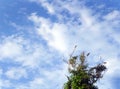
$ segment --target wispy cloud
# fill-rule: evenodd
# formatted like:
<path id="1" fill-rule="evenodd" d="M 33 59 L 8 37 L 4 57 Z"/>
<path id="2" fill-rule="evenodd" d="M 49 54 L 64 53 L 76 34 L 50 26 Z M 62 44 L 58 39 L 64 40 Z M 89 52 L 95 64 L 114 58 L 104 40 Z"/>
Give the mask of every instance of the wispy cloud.
<path id="1" fill-rule="evenodd" d="M 23 28 L 15 23 L 10 24 L 17 29 L 18 29 L 18 33 L 15 34 L 7 37 L 2 37 L 0 40 L 0 62 L 4 63 L 9 61 L 9 63 L 4 71 L 3 66 L 0 67 L 0 74 L 2 77 L 0 80 L 0 87 L 8 87 L 10 89 L 13 87 L 16 89 L 51 89 L 55 88 L 56 89 L 60 89 L 63 87 L 63 83 L 67 80 L 65 75 L 67 74 L 67 64 L 63 63 L 60 56 L 67 58 L 73 49 L 74 45 L 78 45 L 76 52 L 87 51 L 92 53 L 89 59 L 90 63 L 101 61 L 102 60 L 97 59 L 100 55 L 103 59 L 104 57 L 103 61 L 108 61 L 106 65 L 108 68 L 104 78 L 98 84 L 100 88 L 105 89 L 110 88 L 115 86 L 115 84 L 111 84 L 110 80 L 112 80 L 115 76 L 119 76 L 120 72 L 119 63 L 120 51 L 118 50 L 120 47 L 120 39 L 119 41 L 120 35 L 119 27 L 120 21 L 120 11 L 116 10 L 109 11 L 109 13 L 103 14 L 100 12 L 95 12 L 94 9 L 90 9 L 85 3 L 84 1 L 74 0 L 75 1 L 69 0 L 64 1 L 62 0 L 55 1 L 57 0 L 50 1 L 44 0 L 29 0 L 27 1 L 37 2 L 37 4 L 43 7 L 49 14 L 48 18 L 43 17 L 38 14 L 40 13 L 34 12 L 29 14 L 27 19 L 31 22 L 33 22 L 32 29 Z M 17 80 L 23 79 L 24 83 L 20 82 L 14 84 L 13 80 L 17 81 Z M 24 33 L 18 34 L 23 31 L 20 29 L 24 29 L 24 31 L 28 32 L 27 34 L 23 32 Z M 55 17 L 57 19 L 51 19 L 51 17 Z M 11 66 L 15 64 L 15 67 Z M 105 84 L 101 86 L 101 83 Z M 8 84 L 5 86 L 4 83 Z"/>
<path id="2" fill-rule="evenodd" d="M 13 79 L 20 79 L 22 77 L 27 77 L 27 73 L 25 69 L 19 68 L 12 68 L 8 70 L 5 74 L 8 78 Z"/>
<path id="3" fill-rule="evenodd" d="M 102 56 L 108 63 L 107 65 L 108 69 L 107 76 L 116 76 L 117 75 L 113 72 L 112 71 L 120 70 L 118 67 L 118 64 L 116 64 L 119 60 L 118 61 L 118 56 L 120 53 L 120 51 L 117 49 L 120 48 L 119 35 L 119 31 L 118 31 L 120 27 L 119 24 L 120 23 L 119 14 L 120 12 L 115 10 L 111 11 L 111 12 L 104 15 L 98 12 L 99 13 L 94 13 L 94 10 L 92 10 L 85 6 L 83 3 L 84 2 L 74 1 L 70 1 L 72 2 L 66 1 L 55 1 L 52 3 L 47 2 L 50 4 L 56 3 L 56 5 L 52 5 L 52 7 L 55 11 L 54 15 L 58 18 L 58 21 L 56 22 L 50 21 L 50 19 L 48 19 L 41 17 L 36 14 L 31 14 L 30 19 L 31 20 L 35 23 L 35 26 L 36 30 L 41 37 L 46 41 L 48 45 L 60 51 L 61 53 L 61 49 L 64 55 L 66 52 L 69 53 L 69 49 L 73 47 L 73 46 L 77 44 L 78 45 L 78 49 L 92 52 L 93 54 L 93 52 L 99 56 Z M 111 77 L 107 77 L 105 81 L 109 81 L 109 78 Z M 104 86 L 105 89 L 108 88 L 110 88 L 110 86 Z M 64 15 L 61 14 L 64 14 L 65 9 L 67 12 L 68 13 Z M 115 65 L 114 69 L 111 68 L 111 66 L 113 66 Z M 66 15 L 69 14 L 69 17 Z M 41 2 L 39 3 L 43 3 L 45 2 Z M 44 6 L 43 6 L 44 8 L 46 7 Z M 50 10 L 48 9 L 47 9 L 48 11 Z M 114 62 L 111 61 L 114 60 Z M 59 10 L 58 8 L 59 5 Z M 36 21 L 35 19 L 36 17 Z M 62 21 L 61 19 L 62 17 Z"/>
<path id="4" fill-rule="evenodd" d="M 60 84 L 58 85 L 61 86 L 64 79 L 61 78 L 65 77 L 64 78 L 66 77 L 64 76 L 59 77 L 59 81 L 57 82 L 56 82 L 56 78 L 61 75 L 65 75 L 66 71 L 65 72 L 66 68 L 65 70 L 62 63 L 61 66 L 58 66 L 58 65 L 61 61 L 62 60 L 57 60 L 55 59 L 59 57 L 59 53 L 55 53 L 55 51 L 54 50 L 50 48 L 46 48 L 46 46 L 41 43 L 33 41 L 35 42 L 33 43 L 34 42 L 30 39 L 24 38 L 24 36 L 20 35 L 11 35 L 13 36 L 4 37 L 0 40 L 2 40 L 0 44 L 2 46 L 0 46 L 2 50 L 0 50 L 1 55 L 0 56 L 1 61 L 2 63 L 9 62 L 9 63 L 4 71 L 3 72 L 1 68 L 1 71 L 0 76 L 2 76 L 0 83 L 1 83 L 0 87 L 4 88 L 7 87 L 11 88 L 13 87 L 17 89 L 36 89 L 39 87 L 44 89 L 48 89 L 49 87 L 44 84 L 51 82 L 51 89 L 54 85 L 54 83 Z M 13 80 L 18 81 L 18 80 L 23 81 L 25 81 L 22 79 L 26 79 L 27 81 L 27 82 L 23 84 L 24 83 L 16 83 L 16 85 L 12 82 Z M 5 82 L 8 81 L 6 84 L 8 84 L 8 86 L 4 86 L 4 82 Z M 17 66 L 13 67 L 15 66 L 11 66 L 15 64 Z M 2 69 L 5 66 L 1 66 Z M 63 74 L 61 74 L 61 71 L 63 71 Z M 56 63 L 56 64 L 53 63 L 57 62 Z M 58 57 L 55 56 L 57 55 Z M 50 73 L 52 72 L 53 74 Z"/>

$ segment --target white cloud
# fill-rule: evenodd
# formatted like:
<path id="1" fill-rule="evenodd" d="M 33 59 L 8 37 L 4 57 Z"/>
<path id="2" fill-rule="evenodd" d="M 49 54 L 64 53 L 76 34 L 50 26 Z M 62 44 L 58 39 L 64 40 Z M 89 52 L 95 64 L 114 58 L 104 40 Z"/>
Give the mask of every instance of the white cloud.
<path id="1" fill-rule="evenodd" d="M 0 59 L 3 61 L 11 60 L 11 61 L 19 63 L 23 66 L 26 66 L 34 68 L 34 67 L 38 67 L 41 62 L 42 65 L 42 62 L 46 62 L 46 63 L 50 61 L 48 60 L 46 61 L 47 58 L 50 58 L 51 55 L 49 54 L 48 56 L 47 54 L 49 53 L 47 51 L 50 49 L 45 50 L 45 45 L 44 47 L 41 43 L 37 43 L 32 41 L 28 39 L 26 39 L 21 36 L 9 36 L 11 37 L 6 37 L 2 39 L 1 38 L 2 42 L 0 45 L 1 50 L 0 51 Z M 46 55 L 47 56 L 44 57 L 44 55 Z"/>
<path id="2" fill-rule="evenodd" d="M 55 13 L 54 9 L 51 4 L 50 5 L 47 1 L 43 0 L 40 0 L 40 2 L 44 8 L 45 7 L 48 11 L 48 12 L 52 14 L 53 13 Z"/>
<path id="3" fill-rule="evenodd" d="M 34 79 L 25 84 L 19 85 L 16 86 L 16 89 L 39 89 L 37 88 L 46 89 L 50 89 L 54 87 L 56 87 L 56 89 L 61 89 L 63 86 L 63 84 L 66 80 L 67 79 L 65 75 L 67 73 L 66 69 L 67 70 L 66 64 L 65 66 L 64 63 L 61 67 L 60 65 L 58 70 L 58 67 L 56 67 L 52 69 L 47 70 L 41 69 L 38 71 L 38 74 L 42 74 L 42 77 L 40 76 L 32 78 Z"/>
<path id="4" fill-rule="evenodd" d="M 104 80 L 106 81 L 103 81 L 108 83 L 105 88 L 105 84 L 103 89 L 104 89 L 112 87 L 111 83 L 108 80 L 112 78 L 110 76 L 119 76 L 119 72 L 115 73 L 113 72 L 117 71 L 115 70 L 120 71 L 120 68 L 117 66 L 115 65 L 119 65 L 119 60 L 115 58 L 119 55 L 119 51 L 118 48 L 120 44 L 120 42 L 119 37 L 120 39 L 119 31 L 118 31 L 120 27 L 119 26 L 120 21 L 119 16 L 119 14 L 120 12 L 116 10 L 111 12 L 106 15 L 101 16 L 101 14 L 99 13 L 95 14 L 95 12 L 93 15 L 93 10 L 90 9 L 81 4 L 81 1 L 80 3 L 76 0 L 71 2 L 63 1 L 55 1 L 56 5 L 53 5 L 53 7 L 56 13 L 53 14 L 58 17 L 58 21 L 56 22 L 50 21 L 50 19 L 48 19 L 41 17 L 36 14 L 34 14 L 30 15 L 29 19 L 35 23 L 35 28 L 39 35 L 46 41 L 49 46 L 54 48 L 60 52 L 63 52 L 63 54 L 70 53 L 68 52 L 73 50 L 71 48 L 75 47 L 74 46 L 74 45 L 78 45 L 78 49 L 81 51 L 86 50 L 84 51 L 89 51 L 93 53 L 98 56 L 102 56 L 108 63 L 107 65 L 108 69 L 106 76 L 109 76 Z M 67 10 L 71 17 L 63 16 L 61 12 L 65 10 Z M 77 21 L 74 22 L 72 19 L 76 19 L 76 16 L 78 16 L 77 19 L 80 23 L 79 25 Z M 103 18 L 103 20 L 100 20 L 99 17 Z M 96 61 L 96 59 L 93 59 L 93 61 Z M 65 22 L 66 18 L 67 20 L 65 24 Z M 58 10 L 58 6 L 60 6 L 59 8 Z"/>
<path id="5" fill-rule="evenodd" d="M 20 30 L 24 29 L 23 26 L 20 26 L 13 22 L 9 22 L 11 23 L 9 24 L 18 30 Z"/>
<path id="6" fill-rule="evenodd" d="M 65 31 L 66 28 L 67 30 L 67 28 L 64 24 L 60 24 L 56 23 L 52 24 L 52 22 L 47 19 L 40 17 L 33 13 L 29 18 L 31 20 L 35 22 L 37 27 L 38 27 L 37 30 L 38 34 L 49 43 L 47 44 L 52 47 L 61 51 L 65 51 L 67 47 L 66 48 L 65 42 L 66 42 L 64 38 L 65 38 L 65 35 L 63 35 Z"/>
<path id="7" fill-rule="evenodd" d="M 109 13 L 105 16 L 104 15 L 104 19 L 111 21 L 114 20 L 118 20 L 119 17 L 120 19 L 120 12 L 116 10 L 113 11 Z"/>
<path id="8" fill-rule="evenodd" d="M 30 84 L 29 89 L 34 89 L 32 88 L 37 89 L 38 87 L 42 87 L 40 88 L 45 87 L 45 83 L 43 79 L 41 78 L 35 78 L 34 80 L 30 82 Z"/>
<path id="9" fill-rule="evenodd" d="M 49 2 L 46 0 L 30 0 L 28 1 L 35 2 L 36 2 L 42 5 L 48 12 L 48 13 L 53 14 L 55 13 L 55 11 L 51 3 L 47 3 Z"/>
<path id="10" fill-rule="evenodd" d="M 114 89 L 112 88 L 117 85 L 112 84 L 114 83 L 111 81 L 113 81 L 115 77 L 120 77 L 120 71 L 119 62 L 120 60 L 117 58 L 111 58 L 106 60 L 107 61 L 106 68 L 107 66 L 107 71 L 105 71 L 104 76 L 99 82 L 98 80 L 98 85 L 100 89 Z"/>
<path id="11" fill-rule="evenodd" d="M 20 55 L 22 51 L 22 47 L 19 43 L 23 40 L 20 38 L 19 37 L 16 41 L 15 39 L 11 40 L 12 39 L 8 37 L 8 38 L 3 41 L 0 45 L 0 50 L 1 48 L 0 53 L 0 55 L 1 59 L 6 58 L 10 57 L 8 58 L 10 58 Z M 8 40 L 9 40 L 9 41 L 8 42 Z"/>
<path id="12" fill-rule="evenodd" d="M 7 71 L 6 71 L 5 75 L 9 78 L 11 79 L 15 79 L 16 80 L 22 78 L 22 77 L 25 78 L 27 77 L 27 73 L 25 69 L 21 68 L 11 68 Z"/>
<path id="13" fill-rule="evenodd" d="M 61 0 L 57 1 L 49 2 L 46 0 L 29 0 L 31 1 L 35 1 L 43 6 L 49 13 L 49 14 L 57 17 L 57 21 L 55 21 L 55 22 L 48 18 L 40 17 L 42 16 L 37 15 L 37 13 L 33 13 L 27 18 L 32 21 L 34 21 L 33 22 L 35 26 L 33 30 L 33 31 L 37 32 L 35 36 L 40 36 L 36 39 L 41 39 L 45 41 L 45 43 L 44 43 L 39 40 L 41 42 L 38 42 L 34 39 L 28 38 L 27 40 L 25 36 L 18 35 L 3 38 L 0 44 L 0 61 L 11 60 L 12 63 L 19 63 L 21 67 L 24 67 L 25 69 L 19 68 L 19 72 L 16 68 L 10 68 L 5 74 L 8 78 L 13 79 L 19 79 L 28 75 L 30 75 L 26 70 L 26 68 L 31 70 L 31 72 L 34 68 L 38 72 L 32 76 L 33 78 L 32 80 L 24 84 L 16 84 L 16 89 L 51 89 L 56 86 L 56 89 L 61 89 L 62 86 L 64 81 L 66 81 L 67 68 L 66 65 L 62 64 L 62 63 L 58 65 L 56 62 L 59 61 L 59 53 L 61 53 L 65 55 L 65 56 L 72 52 L 74 46 L 78 44 L 77 52 L 83 51 L 83 50 L 91 52 L 94 56 L 102 56 L 107 62 L 108 72 L 107 70 L 104 80 L 101 82 L 108 83 L 104 85 L 103 84 L 102 88 L 105 89 L 112 87 L 112 84 L 109 82 L 111 78 L 111 76 L 119 76 L 120 72 L 119 63 L 117 56 L 120 54 L 118 49 L 120 42 L 119 38 L 120 38 L 119 32 L 117 31 L 119 27 L 119 11 L 113 11 L 104 16 L 100 16 L 103 20 L 104 21 L 99 20 L 99 13 L 95 14 L 95 12 L 93 15 L 93 10 L 89 9 L 89 8 L 84 6 L 84 4 L 80 1 L 76 0 L 72 1 L 65 1 Z M 10 81 L 6 81 L 6 82 L 2 80 L 1 82 L 0 80 L 0 86 L 4 86 L 6 85 L 2 85 L 7 82 L 7 86 L 10 87 Z M 93 62 L 100 61 L 95 58 L 96 57 L 89 61 Z M 17 25 L 13 23 L 12 25 L 17 28 L 22 29 L 17 26 Z M 62 15 L 65 10 L 67 14 Z M 52 68 L 48 66 L 52 66 L 57 68 Z M 40 67 L 44 66 L 48 68 Z M 45 84 L 49 85 L 51 86 L 45 86 L 47 85 Z"/>
<path id="14" fill-rule="evenodd" d="M 43 79 L 38 77 L 39 78 L 34 78 L 33 80 L 26 84 L 18 85 L 17 84 L 16 89 L 34 89 L 43 88 L 43 84 L 44 86 L 45 87 L 45 85 Z M 44 88 L 44 89 L 45 89 L 45 88 Z"/>
<path id="15" fill-rule="evenodd" d="M 9 80 L 4 80 L 0 79 L 0 89 L 4 88 L 8 88 L 12 85 L 11 84 Z"/>
<path id="16" fill-rule="evenodd" d="M 119 76 L 120 74 L 120 73 L 119 61 L 120 61 L 118 58 L 112 58 L 114 59 L 110 59 L 107 64 L 106 67 L 107 65 L 108 69 L 107 75 L 109 76 L 110 74 L 110 77 L 113 77 L 113 74 L 115 76 Z"/>
<path id="17" fill-rule="evenodd" d="M 8 86 L 8 87 L 16 87 L 16 89 L 18 88 L 18 89 L 38 89 L 38 87 L 41 87 L 42 89 L 45 89 L 44 87 L 47 87 L 46 89 L 49 89 L 49 87 L 48 86 L 44 85 L 45 83 L 48 83 L 47 80 L 52 81 L 53 80 L 55 84 L 56 80 L 54 80 L 52 78 L 56 79 L 54 77 L 57 77 L 58 74 L 58 71 L 56 71 L 54 72 L 54 70 L 52 70 L 54 72 L 55 73 L 50 75 L 50 76 L 53 76 L 51 78 L 48 78 L 49 76 L 44 74 L 43 71 L 48 71 L 48 69 L 46 69 L 48 66 L 53 66 L 54 62 L 56 59 L 54 59 L 56 55 L 59 56 L 59 55 L 57 55 L 57 53 L 55 53 L 55 51 L 53 49 L 49 49 L 49 48 L 45 49 L 46 47 L 43 45 L 41 43 L 35 42 L 33 43 L 34 42 L 28 39 L 23 38 L 23 36 L 20 35 L 16 35 L 16 36 L 9 36 L 9 37 L 5 37 L 3 39 L 1 39 L 2 41 L 1 41 L 1 48 L 5 46 L 6 48 L 8 48 L 9 53 L 6 55 L 1 54 L 1 60 L 4 64 L 5 62 L 9 62 L 9 64 L 7 64 L 7 66 L 5 68 L 7 68 L 7 71 L 5 70 L 4 73 L 1 73 L 9 79 L 9 82 L 11 82 L 10 84 L 10 86 Z M 30 81 L 26 82 L 25 84 L 22 84 L 22 82 L 20 84 L 16 83 L 16 85 L 13 84 L 12 80 L 18 80 L 22 78 L 24 78 L 27 79 L 29 75 L 30 76 L 31 75 L 31 77 L 33 78 L 33 81 L 30 82 Z M 16 49 L 16 50 L 13 50 L 12 54 L 10 53 L 10 50 L 12 50 L 11 48 L 13 47 L 13 46 L 16 48 L 20 49 L 18 50 Z M 3 84 L 4 83 L 4 81 L 1 81 L 1 85 L 2 87 L 5 87 Z M 31 74 L 35 72 L 34 70 L 38 71 L 34 75 L 31 75 Z M 5 45 L 6 43 L 11 43 L 11 46 L 8 45 Z M 40 77 L 40 75 L 44 75 L 44 76 L 47 76 L 43 78 Z M 14 65 L 15 62 L 15 65 L 17 65 L 18 62 L 18 66 L 16 66 L 16 67 L 12 66 L 12 64 Z M 57 70 L 57 69 L 59 66 L 56 66 L 57 64 L 54 65 L 56 66 L 56 70 Z M 62 70 L 59 70 L 59 75 L 61 73 L 60 71 L 62 71 Z M 43 67 L 42 69 L 41 66 L 45 66 L 46 68 Z M 40 68 L 40 70 L 38 70 L 37 68 Z M 49 74 L 51 73 L 51 71 L 49 71 Z M 16 52 L 19 52 L 16 54 Z M 60 68 L 62 65 L 60 65 Z M 2 66 L 2 69 L 4 66 Z M 48 68 L 51 69 L 51 67 Z M 37 79 L 36 76 L 38 76 Z M 61 76 L 61 78 L 64 76 Z M 31 71 L 32 73 L 30 74 Z M 6 49 L 4 49 L 6 51 Z M 8 69 L 7 67 L 9 67 Z M 42 82 L 44 82 L 44 84 Z M 51 84 L 53 83 L 51 82 Z M 52 86 L 54 86 L 53 84 Z M 14 44 L 15 44 L 15 47 Z M 9 60 L 9 61 L 6 60 Z M 61 82 L 61 81 L 58 81 Z M 30 79 L 31 80 L 31 78 Z"/>

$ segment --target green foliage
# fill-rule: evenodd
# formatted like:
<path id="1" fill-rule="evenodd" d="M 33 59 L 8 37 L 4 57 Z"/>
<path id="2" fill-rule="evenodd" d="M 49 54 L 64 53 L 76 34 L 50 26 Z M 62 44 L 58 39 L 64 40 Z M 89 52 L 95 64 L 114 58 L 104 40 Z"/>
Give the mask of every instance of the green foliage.
<path id="1" fill-rule="evenodd" d="M 85 54 L 84 52 L 82 53 L 78 56 L 76 56 L 70 57 L 69 61 L 68 62 L 69 67 L 68 70 L 70 74 L 70 76 L 67 76 L 68 80 L 64 85 L 64 89 L 98 89 L 97 86 L 93 85 L 101 78 L 102 78 L 103 74 L 102 74 L 106 69 L 106 65 L 105 67 L 104 63 L 98 64 L 97 66 L 90 68 L 88 68 L 88 64 L 86 62 L 86 57 L 87 57 L 89 53 L 86 55 Z"/>

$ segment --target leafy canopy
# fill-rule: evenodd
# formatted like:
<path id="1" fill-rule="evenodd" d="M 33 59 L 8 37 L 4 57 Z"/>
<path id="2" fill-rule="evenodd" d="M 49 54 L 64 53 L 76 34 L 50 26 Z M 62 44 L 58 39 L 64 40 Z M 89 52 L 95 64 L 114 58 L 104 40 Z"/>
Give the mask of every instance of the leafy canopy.
<path id="1" fill-rule="evenodd" d="M 64 89 L 98 89 L 97 85 L 96 87 L 95 84 L 99 79 L 103 77 L 103 73 L 106 69 L 106 66 L 104 65 L 106 62 L 101 63 L 93 67 L 89 68 L 87 63 L 86 61 L 86 57 L 89 56 L 90 53 L 86 54 L 84 52 L 79 55 L 77 56 L 71 56 L 68 62 L 69 68 L 68 66 L 68 70 L 70 74 L 70 76 L 67 76 L 68 80 L 64 85 Z"/>

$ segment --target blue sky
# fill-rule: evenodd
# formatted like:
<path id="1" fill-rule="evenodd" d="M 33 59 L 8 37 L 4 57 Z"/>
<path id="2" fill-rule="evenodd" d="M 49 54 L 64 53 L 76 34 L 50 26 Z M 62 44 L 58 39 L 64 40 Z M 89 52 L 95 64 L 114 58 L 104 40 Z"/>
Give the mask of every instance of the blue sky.
<path id="1" fill-rule="evenodd" d="M 120 60 L 120 4 L 120 0 L 6 0 L 0 0 L 0 89 L 62 89 L 63 85 L 67 80 L 66 75 L 68 74 L 67 69 L 67 64 L 63 62 L 63 58 L 67 60 L 75 45 L 77 45 L 76 54 L 80 53 L 83 51 L 92 53 L 91 54 L 88 59 L 88 61 L 91 65 L 93 64 L 97 64 L 102 61 L 106 61 L 107 70 L 102 80 L 98 81 L 97 85 L 101 89 L 118 89 L 120 86 L 120 66 L 119 68 Z"/>

